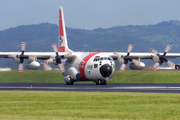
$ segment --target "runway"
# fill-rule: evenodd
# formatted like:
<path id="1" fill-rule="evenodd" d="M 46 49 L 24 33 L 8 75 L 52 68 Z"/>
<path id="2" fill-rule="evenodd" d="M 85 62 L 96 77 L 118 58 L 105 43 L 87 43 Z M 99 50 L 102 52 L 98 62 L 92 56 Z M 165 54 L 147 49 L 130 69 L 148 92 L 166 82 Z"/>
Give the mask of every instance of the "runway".
<path id="1" fill-rule="evenodd" d="M 109 83 L 106 85 L 96 85 L 93 83 L 76 83 L 73 85 L 65 85 L 65 83 L 0 83 L 0 90 L 14 90 L 27 91 L 25 90 L 32 91 L 73 91 L 92 92 L 98 92 L 96 91 L 103 92 L 142 92 L 159 93 L 180 93 L 180 84 L 168 84 L 142 83 Z"/>

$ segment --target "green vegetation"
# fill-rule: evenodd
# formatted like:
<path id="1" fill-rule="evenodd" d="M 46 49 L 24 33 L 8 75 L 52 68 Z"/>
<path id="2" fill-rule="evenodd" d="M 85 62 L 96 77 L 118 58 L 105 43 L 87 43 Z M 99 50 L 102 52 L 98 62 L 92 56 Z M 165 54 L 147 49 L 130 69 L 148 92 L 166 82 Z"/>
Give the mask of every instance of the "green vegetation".
<path id="1" fill-rule="evenodd" d="M 163 120 L 168 119 L 180 119 L 180 94 L 148 93 L 122 93 L 118 92 L 114 93 L 102 92 L 73 92 L 35 91 L 37 92 L 29 91 L 0 91 L 0 119 L 3 120 L 57 120 L 61 119 L 66 120 L 100 120 L 104 119 L 107 120 L 130 119 L 149 119 L 147 120 L 159 119 Z"/>
<path id="2" fill-rule="evenodd" d="M 111 83 L 180 83 L 180 71 L 126 71 L 122 73 L 118 71 L 116 71 L 114 75 L 109 81 Z"/>
<path id="3" fill-rule="evenodd" d="M 118 71 L 116 71 L 114 75 L 108 82 L 111 83 L 180 83 L 180 71 L 126 71 L 122 73 Z M 32 82 L 43 83 L 41 82 L 50 83 L 62 83 L 64 82 L 62 74 L 58 71 L 25 71 L 21 73 L 22 72 L 14 71 L 9 71 L 7 72 L 0 72 L 0 83 L 4 83 L 21 82 Z"/>
<path id="4" fill-rule="evenodd" d="M 3 83 L 20 82 L 34 82 L 39 83 L 43 82 L 48 83 L 53 83 L 64 82 L 62 74 L 58 71 L 35 71 L 27 70 L 29 71 L 17 72 L 19 71 L 14 71 L 0 72 L 0 82 Z"/>

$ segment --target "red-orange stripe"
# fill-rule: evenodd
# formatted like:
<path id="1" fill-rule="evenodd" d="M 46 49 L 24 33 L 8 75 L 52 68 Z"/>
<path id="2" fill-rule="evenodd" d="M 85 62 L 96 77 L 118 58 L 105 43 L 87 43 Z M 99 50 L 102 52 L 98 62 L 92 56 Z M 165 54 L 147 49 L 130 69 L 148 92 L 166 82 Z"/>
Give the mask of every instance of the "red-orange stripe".
<path id="1" fill-rule="evenodd" d="M 59 11 L 59 36 L 64 36 L 63 31 L 63 26 L 62 19 L 61 8 Z"/>
<path id="2" fill-rule="evenodd" d="M 59 52 L 65 52 L 65 46 L 60 46 L 59 48 Z"/>
<path id="3" fill-rule="evenodd" d="M 95 55 L 101 53 L 99 52 L 95 52 L 97 53 L 88 54 L 90 55 L 86 56 L 80 64 L 80 75 L 83 80 L 88 80 L 85 75 L 84 71 L 86 64 L 90 58 L 91 58 Z M 83 69 L 82 67 L 83 65 Z"/>

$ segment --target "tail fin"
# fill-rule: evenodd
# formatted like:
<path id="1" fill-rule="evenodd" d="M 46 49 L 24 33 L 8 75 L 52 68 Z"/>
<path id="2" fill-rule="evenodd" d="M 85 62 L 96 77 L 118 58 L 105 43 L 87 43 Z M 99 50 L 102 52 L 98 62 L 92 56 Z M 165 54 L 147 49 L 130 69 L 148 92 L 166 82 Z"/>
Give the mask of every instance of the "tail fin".
<path id="1" fill-rule="evenodd" d="M 59 33 L 58 42 L 59 40 L 58 47 L 58 51 L 61 52 L 70 52 L 73 51 L 69 49 L 68 46 L 66 32 L 65 24 L 64 19 L 63 9 L 62 6 L 59 6 Z"/>

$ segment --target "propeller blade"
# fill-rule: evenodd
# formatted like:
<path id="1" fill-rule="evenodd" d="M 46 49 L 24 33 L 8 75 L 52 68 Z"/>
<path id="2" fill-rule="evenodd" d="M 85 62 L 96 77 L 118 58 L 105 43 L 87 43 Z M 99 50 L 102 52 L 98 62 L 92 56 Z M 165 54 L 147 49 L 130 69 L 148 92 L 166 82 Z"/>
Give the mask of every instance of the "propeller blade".
<path id="1" fill-rule="evenodd" d="M 54 52 L 58 53 L 57 47 L 56 44 L 53 44 L 52 47 L 54 51 Z"/>
<path id="2" fill-rule="evenodd" d="M 19 72 L 23 72 L 23 63 L 19 63 L 19 67 L 18 70 Z"/>
<path id="3" fill-rule="evenodd" d="M 131 44 L 129 44 L 127 52 L 130 53 L 132 50 L 134 46 Z M 129 55 L 129 54 L 128 53 L 128 55 Z"/>
<path id="4" fill-rule="evenodd" d="M 120 71 L 123 72 L 124 72 L 126 65 L 127 64 L 122 64 L 120 68 Z"/>
<path id="5" fill-rule="evenodd" d="M 133 58 L 132 63 L 138 66 L 140 63 L 140 61 L 138 60 L 134 59 Z"/>
<path id="6" fill-rule="evenodd" d="M 169 51 L 172 47 L 169 45 L 167 45 L 165 51 L 164 50 L 165 53 L 169 52 Z"/>
<path id="7" fill-rule="evenodd" d="M 44 63 L 41 63 L 42 66 L 45 71 L 49 71 L 53 69 L 48 65 Z"/>
<path id="8" fill-rule="evenodd" d="M 24 42 L 21 43 L 21 49 L 23 53 L 25 51 L 26 43 Z"/>
<path id="9" fill-rule="evenodd" d="M 158 52 L 154 49 L 152 48 L 151 47 L 150 52 L 156 54 L 157 56 Z"/>
<path id="10" fill-rule="evenodd" d="M 58 64 L 59 69 L 62 74 L 65 70 L 64 67 L 64 65 L 63 64 Z"/>
<path id="11" fill-rule="evenodd" d="M 53 63 L 53 59 L 52 58 L 45 60 L 45 62 L 46 64 L 51 63 Z"/>
<path id="12" fill-rule="evenodd" d="M 155 70 L 156 72 L 156 70 L 159 66 L 160 64 L 158 62 L 154 64 L 156 65 L 153 66 L 153 70 Z"/>
<path id="13" fill-rule="evenodd" d="M 125 63 L 124 62 L 124 58 L 122 58 L 122 55 L 115 51 L 114 54 L 117 58 L 117 61 L 121 64 Z"/>
<path id="14" fill-rule="evenodd" d="M 167 63 L 172 69 L 175 65 L 174 63 L 168 60 Z"/>

